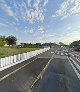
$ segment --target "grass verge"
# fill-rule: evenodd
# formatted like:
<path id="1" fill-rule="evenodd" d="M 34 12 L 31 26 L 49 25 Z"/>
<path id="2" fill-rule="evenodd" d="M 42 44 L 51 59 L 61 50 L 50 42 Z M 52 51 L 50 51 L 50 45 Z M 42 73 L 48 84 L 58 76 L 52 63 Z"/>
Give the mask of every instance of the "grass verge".
<path id="1" fill-rule="evenodd" d="M 6 48 L 0 47 L 0 58 L 1 58 L 9 56 L 15 55 L 28 52 L 31 51 L 38 50 L 40 48 Z"/>

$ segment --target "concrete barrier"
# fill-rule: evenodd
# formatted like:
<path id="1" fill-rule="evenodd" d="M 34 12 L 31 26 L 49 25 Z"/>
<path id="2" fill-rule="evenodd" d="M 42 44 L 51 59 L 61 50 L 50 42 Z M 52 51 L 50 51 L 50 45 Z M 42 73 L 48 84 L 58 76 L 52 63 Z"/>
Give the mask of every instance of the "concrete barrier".
<path id="1" fill-rule="evenodd" d="M 17 64 L 22 62 L 28 59 L 37 55 L 46 51 L 50 49 L 51 48 L 45 48 L 43 49 L 32 51 L 25 53 L 20 54 L 7 57 L 3 58 L 0 58 L 0 71 L 1 71 L 10 67 Z"/>

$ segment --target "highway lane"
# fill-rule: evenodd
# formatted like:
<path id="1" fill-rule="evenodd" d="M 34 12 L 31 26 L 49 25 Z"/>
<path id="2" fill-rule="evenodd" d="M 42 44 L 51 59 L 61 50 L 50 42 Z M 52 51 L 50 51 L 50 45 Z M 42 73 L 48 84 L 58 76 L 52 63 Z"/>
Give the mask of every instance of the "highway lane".
<path id="1" fill-rule="evenodd" d="M 44 67 L 47 63 L 49 59 L 37 59 L 31 63 L 27 66 L 26 66 L 20 70 L 11 75 L 5 79 L 0 82 L 0 92 L 24 92 L 28 91 L 29 88 L 32 83 L 36 78 L 40 72 Z"/>
<path id="2" fill-rule="evenodd" d="M 73 60 L 72 62 L 70 58 L 71 58 L 75 61 L 74 62 L 78 63 L 77 62 L 75 59 L 76 58 L 71 56 L 68 54 L 72 52 L 69 51 L 69 53 L 65 54 L 66 52 L 65 53 L 64 48 L 60 48 L 56 53 L 49 66 L 42 78 L 38 86 L 38 88 L 37 86 L 35 90 L 34 88 L 32 92 L 80 92 L 80 79 L 79 81 L 80 73 L 80 69 L 79 71 L 80 67 L 80 62 L 79 62 L 77 67 L 75 63 L 73 65 Z"/>
<path id="3" fill-rule="evenodd" d="M 25 65 L 26 64 L 27 64 L 32 61 L 33 61 L 38 58 L 51 58 L 51 56 L 55 53 L 53 52 L 57 49 L 55 48 L 53 49 L 48 50 L 50 51 L 45 52 L 34 57 L 25 61 L 21 63 L 11 67 L 11 68 L 4 70 L 0 72 L 0 78 L 1 78 L 6 75 L 12 72 L 20 67 Z"/>
<path id="4" fill-rule="evenodd" d="M 29 60 L 25 61 L 22 63 L 14 66 L 1 72 L 0 73 L 0 92 L 29 92 L 31 86 L 39 74 L 43 69 L 46 65 L 54 53 L 54 51 L 57 49 L 50 49 L 50 50 L 39 55 Z"/>

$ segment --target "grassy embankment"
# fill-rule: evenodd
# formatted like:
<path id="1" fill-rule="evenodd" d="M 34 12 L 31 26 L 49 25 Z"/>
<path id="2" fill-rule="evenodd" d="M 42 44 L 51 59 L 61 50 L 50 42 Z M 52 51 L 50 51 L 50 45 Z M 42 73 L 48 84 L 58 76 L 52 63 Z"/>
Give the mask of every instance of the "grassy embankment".
<path id="1" fill-rule="evenodd" d="M 28 52 L 31 51 L 38 50 L 40 48 L 4 48 L 0 47 L 0 58 L 9 56 L 14 55 L 15 55 Z"/>

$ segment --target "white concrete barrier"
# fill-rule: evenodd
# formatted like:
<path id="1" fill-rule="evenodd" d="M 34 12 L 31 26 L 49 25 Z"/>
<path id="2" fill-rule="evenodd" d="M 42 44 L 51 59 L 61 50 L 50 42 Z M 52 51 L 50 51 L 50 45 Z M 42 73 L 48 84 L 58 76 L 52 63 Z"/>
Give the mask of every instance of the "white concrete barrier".
<path id="1" fill-rule="evenodd" d="M 1 71 L 10 67 L 17 64 L 22 62 L 28 59 L 37 55 L 46 51 L 50 49 L 51 48 L 45 48 L 43 49 L 32 51 L 25 53 L 20 54 L 7 57 L 3 58 L 0 58 L 0 71 Z"/>
<path id="2" fill-rule="evenodd" d="M 8 57 L 5 57 L 6 66 L 7 65 L 9 65 L 9 61 Z"/>
<path id="3" fill-rule="evenodd" d="M 11 56 L 11 64 L 14 63 L 14 56 Z"/>
<path id="4" fill-rule="evenodd" d="M 11 63 L 11 55 L 10 57 L 9 55 L 8 60 L 9 66 Z"/>
<path id="5" fill-rule="evenodd" d="M 16 59 L 16 55 L 14 55 L 14 64 L 17 60 Z"/>
<path id="6" fill-rule="evenodd" d="M 4 58 L 1 58 L 0 61 L 0 68 L 4 67 L 3 62 L 4 64 L 3 59 Z"/>

